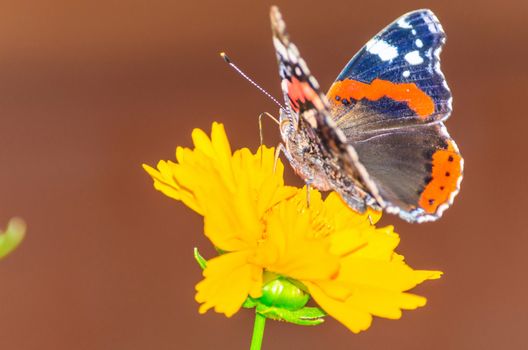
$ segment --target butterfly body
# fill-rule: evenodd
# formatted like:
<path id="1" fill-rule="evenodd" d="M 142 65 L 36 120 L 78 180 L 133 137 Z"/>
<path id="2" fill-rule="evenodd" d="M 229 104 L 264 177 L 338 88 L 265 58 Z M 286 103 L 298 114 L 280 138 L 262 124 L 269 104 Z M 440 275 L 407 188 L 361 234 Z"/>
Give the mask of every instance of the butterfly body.
<path id="1" fill-rule="evenodd" d="M 439 55 L 446 36 L 432 11 L 420 10 L 406 14 L 383 30 L 366 44 L 351 60 L 339 75 L 326 95 L 322 93 L 316 80 L 311 74 L 297 47 L 290 41 L 284 22 L 277 8 L 273 7 L 271 11 L 273 39 L 278 61 L 282 88 L 287 107 L 280 111 L 280 128 L 286 155 L 295 172 L 307 182 L 322 190 L 335 190 L 355 211 L 364 212 L 368 207 L 393 213 L 410 222 L 435 221 L 451 203 L 458 190 L 462 176 L 463 162 L 457 147 L 442 123 L 451 113 L 451 94 L 440 69 Z"/>
<path id="2" fill-rule="evenodd" d="M 285 154 L 295 172 L 307 183 L 317 188 L 322 191 L 332 190 L 338 188 L 343 189 L 342 197 L 355 211 L 364 212 L 367 208 L 367 203 L 370 203 L 373 208 L 380 209 L 380 208 L 366 190 L 364 184 L 361 184 L 359 175 L 355 169 L 349 167 L 347 162 L 344 162 L 342 158 L 338 156 L 342 150 L 341 149 L 347 145 L 338 143 L 326 144 L 322 141 L 326 138 L 317 132 L 319 128 L 312 128 L 305 125 L 307 122 L 303 119 L 299 119 L 299 129 L 288 133 L 283 139 L 285 147 Z M 282 110 L 282 118 L 287 118 Z"/>

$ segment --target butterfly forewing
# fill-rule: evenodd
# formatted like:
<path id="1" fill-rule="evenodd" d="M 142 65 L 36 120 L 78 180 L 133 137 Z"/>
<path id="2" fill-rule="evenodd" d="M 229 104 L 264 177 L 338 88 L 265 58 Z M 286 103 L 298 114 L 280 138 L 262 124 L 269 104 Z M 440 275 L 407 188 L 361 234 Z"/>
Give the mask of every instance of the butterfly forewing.
<path id="1" fill-rule="evenodd" d="M 440 67 L 440 53 L 445 40 L 445 34 L 441 25 L 431 10 L 417 10 L 399 18 L 371 39 L 351 60 L 345 67 L 331 87 L 327 95 L 330 102 L 333 115 L 346 135 L 371 132 L 408 125 L 422 124 L 444 120 L 451 114 L 451 94 Z"/>
<path id="2" fill-rule="evenodd" d="M 436 16 L 429 10 L 419 10 L 404 15 L 388 26 L 368 42 L 348 63 L 331 87 L 327 95 L 331 106 L 332 116 L 358 154 L 359 161 L 363 164 L 386 204 L 388 211 L 396 212 L 407 221 L 429 221 L 437 219 L 450 204 L 458 192 L 463 170 L 463 162 L 457 147 L 442 123 L 451 113 L 451 94 L 440 67 L 440 52 L 445 40 L 445 33 Z"/>

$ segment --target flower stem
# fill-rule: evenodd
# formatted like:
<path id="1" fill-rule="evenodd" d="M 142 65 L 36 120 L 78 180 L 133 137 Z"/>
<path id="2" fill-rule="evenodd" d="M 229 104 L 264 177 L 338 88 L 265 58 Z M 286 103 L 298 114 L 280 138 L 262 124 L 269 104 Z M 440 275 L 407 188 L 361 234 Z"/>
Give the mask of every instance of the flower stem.
<path id="1" fill-rule="evenodd" d="M 257 312 L 255 314 L 255 319 L 252 338 L 250 348 L 250 350 L 260 350 L 262 345 L 263 338 L 264 332 L 265 327 L 266 317 Z"/>

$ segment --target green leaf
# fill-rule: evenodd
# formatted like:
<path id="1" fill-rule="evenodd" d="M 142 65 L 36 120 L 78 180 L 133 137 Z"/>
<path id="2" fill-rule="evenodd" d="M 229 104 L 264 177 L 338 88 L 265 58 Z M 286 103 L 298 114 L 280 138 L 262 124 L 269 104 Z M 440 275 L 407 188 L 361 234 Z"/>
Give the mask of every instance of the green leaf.
<path id="1" fill-rule="evenodd" d="M 198 250 L 199 249 L 195 247 L 194 250 L 194 257 L 197 262 L 202 269 L 205 269 L 207 265 L 207 261 L 201 256 Z"/>
<path id="2" fill-rule="evenodd" d="M 306 320 L 323 318 L 323 317 L 327 316 L 326 312 L 325 312 L 321 309 L 317 307 L 305 307 L 301 309 L 293 312 L 292 313 L 297 317 Z"/>
<path id="3" fill-rule="evenodd" d="M 270 319 L 287 322 L 299 325 L 308 326 L 314 326 L 320 324 L 324 322 L 323 318 L 327 314 L 322 310 L 315 307 L 305 307 L 299 310 L 293 311 L 274 307 L 270 307 L 262 304 L 258 304 L 256 311 L 266 317 Z"/>
<path id="4" fill-rule="evenodd" d="M 0 233 L 0 258 L 3 258 L 11 252 L 18 246 L 25 236 L 26 228 L 25 222 L 18 218 L 14 218 L 9 221 L 7 229 L 4 233 Z"/>

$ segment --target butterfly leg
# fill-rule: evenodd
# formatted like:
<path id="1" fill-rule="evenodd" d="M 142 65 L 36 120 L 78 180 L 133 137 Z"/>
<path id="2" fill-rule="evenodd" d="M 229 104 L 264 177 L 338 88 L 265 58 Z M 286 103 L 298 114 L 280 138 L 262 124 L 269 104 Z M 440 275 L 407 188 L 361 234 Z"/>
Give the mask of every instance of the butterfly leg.
<path id="1" fill-rule="evenodd" d="M 282 152 L 286 155 L 286 156 L 288 159 L 289 155 L 287 152 L 287 151 L 282 143 L 279 143 L 276 148 L 274 157 L 273 172 L 274 173 L 276 172 L 276 168 L 281 151 Z"/>
<path id="2" fill-rule="evenodd" d="M 274 116 L 267 112 L 264 112 L 260 114 L 258 118 L 259 127 L 259 131 L 260 147 L 262 147 L 264 142 L 263 131 L 262 119 L 264 116 L 269 118 L 279 125 L 279 122 Z M 261 150 L 261 165 L 262 163 L 262 156 L 263 152 Z"/>
<path id="3" fill-rule="evenodd" d="M 306 200 L 307 208 L 311 207 L 310 206 L 310 194 L 311 186 L 313 181 L 311 179 L 307 179 L 306 182 Z"/>

